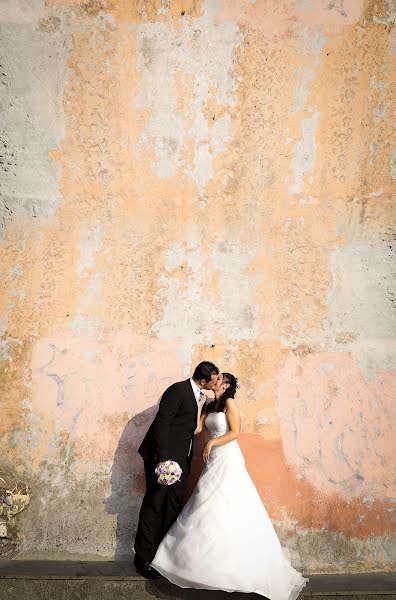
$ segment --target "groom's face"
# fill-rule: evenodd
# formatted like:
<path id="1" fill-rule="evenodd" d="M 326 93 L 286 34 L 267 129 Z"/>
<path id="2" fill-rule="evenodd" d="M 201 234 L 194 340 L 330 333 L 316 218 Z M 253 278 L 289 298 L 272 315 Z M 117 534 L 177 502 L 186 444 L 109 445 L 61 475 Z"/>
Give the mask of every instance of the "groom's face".
<path id="1" fill-rule="evenodd" d="M 212 374 L 211 379 L 210 381 L 201 380 L 200 385 L 201 389 L 211 390 L 216 386 L 219 375 Z"/>

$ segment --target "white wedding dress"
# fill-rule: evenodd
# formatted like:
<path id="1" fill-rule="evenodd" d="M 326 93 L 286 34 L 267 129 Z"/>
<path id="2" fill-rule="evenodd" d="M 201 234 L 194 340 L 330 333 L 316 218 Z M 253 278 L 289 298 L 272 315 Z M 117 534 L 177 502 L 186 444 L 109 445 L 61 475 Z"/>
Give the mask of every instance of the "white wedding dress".
<path id="1" fill-rule="evenodd" d="M 246 469 L 244 459 L 238 443 L 235 439 L 226 445 L 213 447 L 194 491 L 179 516 L 159 546 L 152 566 L 173 583 L 183 588 L 195 588 L 256 593 L 264 596 L 271 600 L 295 600 L 308 580 L 292 567 L 281 546 L 274 528 L 257 491 Z M 229 429 L 225 413 L 213 412 L 207 416 L 205 423 L 213 438 L 224 435 Z"/>

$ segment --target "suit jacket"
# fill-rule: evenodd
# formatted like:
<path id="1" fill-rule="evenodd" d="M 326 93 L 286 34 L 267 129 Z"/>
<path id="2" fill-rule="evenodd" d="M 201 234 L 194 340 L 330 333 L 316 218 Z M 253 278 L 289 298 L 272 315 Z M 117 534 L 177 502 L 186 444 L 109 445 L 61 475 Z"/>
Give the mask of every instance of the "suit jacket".
<path id="1" fill-rule="evenodd" d="M 160 401 L 158 412 L 138 450 L 145 461 L 161 462 L 170 459 L 174 460 L 185 467 L 187 462 L 191 443 L 197 423 L 197 403 L 189 378 L 187 380 L 173 384 L 164 393 Z"/>

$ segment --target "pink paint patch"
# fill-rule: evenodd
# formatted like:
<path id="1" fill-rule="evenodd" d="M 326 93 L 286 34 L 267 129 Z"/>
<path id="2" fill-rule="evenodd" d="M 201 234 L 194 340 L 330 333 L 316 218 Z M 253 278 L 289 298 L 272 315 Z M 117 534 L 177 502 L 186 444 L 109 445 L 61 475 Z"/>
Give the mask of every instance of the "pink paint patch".
<path id="1" fill-rule="evenodd" d="M 358 22 L 362 13 L 364 4 L 363 0 L 337 0 L 333 2 L 325 3 L 314 0 L 307 0 L 304 2 L 299 3 L 297 14 L 299 20 L 305 24 L 312 27 L 320 25 L 333 25 L 342 26 L 354 24 Z"/>
<path id="2" fill-rule="evenodd" d="M 123 332 L 118 332 L 98 341 L 88 337 L 68 335 L 42 339 L 34 347 L 32 361 L 32 413 L 41 420 L 51 425 L 51 429 L 58 435 L 62 431 L 75 449 L 76 457 L 106 459 L 111 457 L 124 427 L 130 417 L 146 412 L 151 407 L 156 406 L 163 391 L 172 383 L 183 378 L 181 368 L 173 347 L 169 344 Z M 45 442 L 41 456 L 45 459 Z"/>
<path id="3" fill-rule="evenodd" d="M 217 21 L 221 22 L 228 21 L 235 21 L 254 30 L 259 30 L 263 35 L 272 36 L 287 31 L 295 13 L 294 3 L 287 0 L 264 2 L 259 0 L 255 3 L 249 2 L 243 4 L 238 0 L 221 0 L 223 9 L 217 17 Z"/>
<path id="4" fill-rule="evenodd" d="M 338 0 L 326 6 L 317 0 L 307 0 L 303 2 L 291 2 L 287 0 L 273 0 L 267 1 L 259 0 L 242 3 L 238 0 L 221 0 L 222 10 L 217 17 L 218 22 L 234 21 L 251 29 L 260 31 L 264 35 L 270 37 L 284 33 L 289 30 L 293 23 L 301 23 L 310 27 L 316 27 L 324 25 L 350 25 L 356 23 L 359 19 L 363 9 L 363 0 Z"/>
<path id="5" fill-rule="evenodd" d="M 280 374 L 279 393 L 279 408 L 281 420 L 281 432 L 286 460 L 296 471 L 301 480 L 307 480 L 317 489 L 328 494 L 336 494 L 347 499 L 365 496 L 382 500 L 389 500 L 395 497 L 395 490 L 392 484 L 396 467 L 392 429 L 395 418 L 396 377 L 394 372 L 380 373 L 372 380 L 367 380 L 349 353 L 322 353 L 303 356 L 290 356 Z"/>

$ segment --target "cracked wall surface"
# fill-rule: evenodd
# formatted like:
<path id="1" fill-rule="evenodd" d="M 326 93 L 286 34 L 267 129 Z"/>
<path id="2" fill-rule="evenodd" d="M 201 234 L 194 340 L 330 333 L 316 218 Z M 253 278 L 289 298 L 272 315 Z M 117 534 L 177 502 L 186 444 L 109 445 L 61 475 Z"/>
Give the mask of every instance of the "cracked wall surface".
<path id="1" fill-rule="evenodd" d="M 243 385 L 237 397 L 242 419 L 240 442 L 252 477 L 295 566 L 309 572 L 391 570 L 395 561 L 395 447 L 394 443 L 396 346 L 394 305 L 396 140 L 394 127 L 396 14 L 387 0 L 283 1 L 191 0 L 4 0 L 0 7 L 1 70 L 0 221 L 1 290 L 0 341 L 2 417 L 0 424 L 2 468 L 30 486 L 30 507 L 18 517 L 18 535 L 13 541 L 12 555 L 17 558 L 130 558 L 144 483 L 142 463 L 135 450 L 154 416 L 158 399 L 167 385 L 188 375 L 196 362 L 208 358 L 239 377 Z M 194 478 L 199 470 L 199 456 L 195 457 Z"/>

